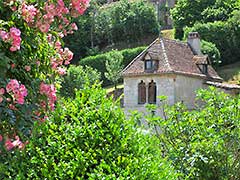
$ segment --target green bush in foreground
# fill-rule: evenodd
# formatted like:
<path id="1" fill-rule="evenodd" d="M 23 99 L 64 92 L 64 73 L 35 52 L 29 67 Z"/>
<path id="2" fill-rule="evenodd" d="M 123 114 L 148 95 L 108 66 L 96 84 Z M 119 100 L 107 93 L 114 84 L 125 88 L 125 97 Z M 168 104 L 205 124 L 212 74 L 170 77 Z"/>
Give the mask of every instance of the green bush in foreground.
<path id="1" fill-rule="evenodd" d="M 55 111 L 47 122 L 36 126 L 32 135 L 32 139 L 23 151 L 14 151 L 8 154 L 1 155 L 0 172 L 0 177 L 4 179 L 73 179 L 123 179 L 121 180 L 131 179 L 144 180 L 149 179 L 153 180 L 164 179 L 168 180 L 177 179 L 177 175 L 172 168 L 169 162 L 163 159 L 156 139 L 148 134 L 144 135 L 141 130 L 137 130 L 132 122 L 134 118 L 127 120 L 119 106 L 110 99 L 106 99 L 106 93 L 98 88 L 88 88 L 76 93 L 76 100 L 62 100 L 57 106 Z"/>
<path id="2" fill-rule="evenodd" d="M 165 118 L 154 117 L 148 118 L 153 127 L 159 125 L 163 132 L 158 136 L 160 140 L 162 148 L 167 158 L 171 159 L 176 170 L 184 174 L 183 179 L 188 179 L 211 180 L 215 179 L 222 180 L 229 179 L 234 180 L 238 180 L 240 176 L 240 127 L 240 97 L 232 97 L 211 87 L 210 90 L 199 90 L 198 97 L 204 105 L 190 112 L 183 104 L 179 103 L 169 108 L 165 109 L 166 114 Z"/>

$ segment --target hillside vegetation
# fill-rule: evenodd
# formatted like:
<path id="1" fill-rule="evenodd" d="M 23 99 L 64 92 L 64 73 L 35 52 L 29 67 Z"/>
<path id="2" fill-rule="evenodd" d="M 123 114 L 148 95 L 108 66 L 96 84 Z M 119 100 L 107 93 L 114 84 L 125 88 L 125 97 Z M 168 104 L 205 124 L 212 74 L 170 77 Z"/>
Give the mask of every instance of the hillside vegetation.
<path id="1" fill-rule="evenodd" d="M 217 67 L 217 71 L 219 74 L 224 80 L 229 82 L 230 83 L 240 84 L 240 61 L 232 64 L 231 64 L 219 67 L 218 69 Z"/>
<path id="2" fill-rule="evenodd" d="M 239 61 L 240 57 L 240 20 L 240 0 L 200 0 L 196 1 L 188 0 L 180 0 L 182 1 L 177 1 L 176 6 L 172 9 L 171 13 L 174 21 L 175 34 L 175 38 L 180 39 L 186 38 L 190 31 L 196 31 L 200 33 L 201 39 L 214 43 L 219 50 L 221 55 L 220 65 L 224 65 L 233 63 Z"/>
<path id="3" fill-rule="evenodd" d="M 122 0 L 120 1 L 109 4 L 102 5 L 100 1 L 92 1 L 90 7 L 84 15 L 76 19 L 76 22 L 79 28 L 77 32 L 70 36 L 64 38 L 65 45 L 69 47 L 75 54 L 74 61 L 77 62 L 80 58 L 101 53 L 104 51 L 111 50 L 114 48 L 120 49 L 124 49 L 130 47 L 134 47 L 143 45 L 145 40 L 151 38 L 147 42 L 154 40 L 154 36 L 157 36 L 159 31 L 159 25 L 157 21 L 155 9 L 153 5 L 145 1 L 140 0 L 136 1 L 128 1 Z M 119 46 L 115 46 L 115 44 L 119 44 Z M 134 44 L 136 45 L 129 45 Z"/>

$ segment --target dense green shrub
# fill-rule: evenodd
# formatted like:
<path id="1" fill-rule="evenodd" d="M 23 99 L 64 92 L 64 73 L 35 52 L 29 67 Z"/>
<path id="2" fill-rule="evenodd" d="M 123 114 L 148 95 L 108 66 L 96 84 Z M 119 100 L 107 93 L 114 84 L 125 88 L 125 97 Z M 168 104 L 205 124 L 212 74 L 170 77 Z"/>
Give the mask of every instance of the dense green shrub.
<path id="1" fill-rule="evenodd" d="M 240 32 L 239 34 L 240 28 L 239 29 L 240 22 L 231 19 L 231 21 L 227 22 L 218 21 L 211 23 L 202 24 L 198 23 L 193 26 L 193 27 L 189 28 L 185 28 L 185 36 L 186 38 L 189 32 L 194 32 L 194 31 L 198 32 L 203 40 L 214 43 L 219 50 L 221 54 L 221 57 L 222 65 L 227 64 L 229 64 L 238 61 L 240 57 L 240 43 L 236 40 L 240 38 Z"/>
<path id="2" fill-rule="evenodd" d="M 16 151 L 0 157 L 0 177 L 4 179 L 74 179 L 117 179 L 121 180 L 130 179 L 143 180 L 147 179 L 156 180 L 160 179 L 173 180 L 177 179 L 177 176 L 169 163 L 163 159 L 156 139 L 149 134 L 144 134 L 140 129 L 136 129 L 133 122 L 134 118 L 126 120 L 123 112 L 117 104 L 110 99 L 106 99 L 106 93 L 102 90 L 98 88 L 94 89 L 85 87 L 82 91 L 78 92 L 75 100 L 70 99 L 61 101 L 48 121 L 40 125 L 37 125 L 32 134 L 32 139 L 22 152 Z M 4 162 L 4 158 L 8 158 L 8 161 Z"/>
<path id="3" fill-rule="evenodd" d="M 103 85 L 105 85 L 105 86 L 110 84 L 110 80 L 109 82 L 105 77 L 104 74 L 106 71 L 105 62 L 106 64 L 107 56 L 110 52 L 108 52 L 106 53 L 94 56 L 90 56 L 82 59 L 79 61 L 79 64 L 83 66 L 88 66 L 93 68 L 101 72 L 101 78 L 103 81 Z M 147 47 L 137 47 L 137 48 L 121 50 L 120 52 L 123 56 L 123 66 L 126 67 L 134 58 L 135 57 Z"/>
<path id="4" fill-rule="evenodd" d="M 202 53 L 208 55 L 212 64 L 212 65 L 216 66 L 220 64 L 221 63 L 220 58 L 220 53 L 215 44 L 213 44 L 213 43 L 202 40 L 201 43 L 201 49 Z"/>
<path id="5" fill-rule="evenodd" d="M 240 176 L 240 165 L 239 161 L 240 155 L 239 149 L 240 137 L 240 113 L 239 108 L 240 104 L 239 97 L 232 97 L 212 87 L 208 90 L 200 90 L 198 93 L 198 98 L 203 106 L 196 107 L 196 110 L 189 111 L 181 102 L 171 107 L 167 107 L 163 105 L 165 113 L 165 118 L 155 117 L 149 119 L 153 127 L 157 125 L 161 127 L 162 133 L 158 136 L 161 142 L 161 146 L 167 157 L 172 160 L 175 168 L 184 174 L 183 179 L 210 179 L 227 179 L 238 180 Z"/>
<path id="6" fill-rule="evenodd" d="M 60 94 L 65 97 L 74 97 L 75 95 L 75 91 L 81 89 L 87 84 L 90 86 L 94 84 L 98 81 L 100 81 L 101 74 L 96 70 L 90 67 L 86 66 L 86 67 L 70 65 L 70 66 L 67 71 L 67 74 L 63 76 L 63 79 L 61 85 Z"/>

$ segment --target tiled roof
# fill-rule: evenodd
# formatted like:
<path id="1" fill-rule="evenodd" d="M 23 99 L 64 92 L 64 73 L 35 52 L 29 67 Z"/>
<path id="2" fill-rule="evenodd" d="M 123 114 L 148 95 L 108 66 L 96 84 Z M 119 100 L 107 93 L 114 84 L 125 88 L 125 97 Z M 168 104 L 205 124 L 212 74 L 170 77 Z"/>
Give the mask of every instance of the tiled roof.
<path id="1" fill-rule="evenodd" d="M 223 83 L 218 82 L 206 81 L 205 83 L 209 85 L 211 85 L 219 88 L 228 89 L 236 89 L 240 90 L 240 86 L 235 84 Z"/>
<path id="2" fill-rule="evenodd" d="M 123 71 L 123 76 L 129 76 L 157 74 L 172 73 L 196 76 L 203 78 L 208 78 L 212 80 L 219 81 L 223 81 L 218 75 L 211 65 L 208 66 L 208 73 L 206 76 L 200 69 L 196 62 L 207 62 L 207 56 L 194 56 L 192 51 L 188 44 L 179 41 L 161 38 L 161 39 L 158 38 L 147 48 L 134 59 Z M 158 67 L 155 71 L 151 72 L 144 72 L 144 63 L 143 59 L 146 54 L 149 54 L 153 59 L 158 61 Z"/>

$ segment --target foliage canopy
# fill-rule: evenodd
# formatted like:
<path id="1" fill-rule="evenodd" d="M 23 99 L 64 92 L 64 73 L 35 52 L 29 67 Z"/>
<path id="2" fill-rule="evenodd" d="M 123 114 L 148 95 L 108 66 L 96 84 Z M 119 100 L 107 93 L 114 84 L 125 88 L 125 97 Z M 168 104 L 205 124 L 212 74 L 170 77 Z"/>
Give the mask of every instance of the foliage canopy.
<path id="1" fill-rule="evenodd" d="M 123 63 L 122 65 L 123 60 L 123 56 L 120 52 L 116 51 L 111 51 L 111 52 L 107 54 L 107 60 L 105 65 L 106 67 L 107 72 L 104 74 L 106 78 L 114 84 L 115 89 L 116 89 L 118 81 L 119 81 L 122 75 L 121 75 L 123 68 Z"/>
<path id="2" fill-rule="evenodd" d="M 156 145 L 158 140 L 149 134 L 145 134 L 134 125 L 135 116 L 127 121 L 123 112 L 117 104 L 111 99 L 106 98 L 106 92 L 98 87 L 92 88 L 86 87 L 76 94 L 76 99 L 69 99 L 60 101 L 48 122 L 38 125 L 34 129 L 31 140 L 22 152 L 16 151 L 2 155 L 0 158 L 0 177 L 18 179 L 123 179 L 150 179 L 154 180 L 163 179 L 176 179 L 177 175 L 174 171 L 170 163 L 161 157 L 161 150 Z M 3 161 L 7 158 L 12 161 Z"/>
<path id="3" fill-rule="evenodd" d="M 192 26 L 197 22 L 204 23 L 208 22 L 221 21 L 225 21 L 229 19 L 232 15 L 231 13 L 236 9 L 240 9 L 240 1 L 238 0 L 210 0 L 212 1 L 206 0 L 179 0 L 174 7 L 171 12 L 171 15 L 174 21 L 174 26 L 176 30 L 176 35 L 175 33 L 176 38 L 181 39 L 182 39 L 183 35 L 183 28 L 187 26 L 191 27 Z"/>
<path id="4" fill-rule="evenodd" d="M 160 140 L 160 144 L 165 155 L 168 159 L 173 161 L 173 164 L 177 171 L 181 172 L 183 175 L 182 179 L 239 179 L 240 175 L 240 165 L 239 161 L 240 155 L 239 148 L 240 131 L 239 126 L 240 122 L 240 101 L 239 97 L 232 97 L 212 87 L 208 90 L 200 90 L 198 93 L 198 99 L 202 105 L 196 108 L 196 110 L 189 111 L 182 103 L 178 103 L 171 107 L 168 107 L 164 105 L 162 107 L 165 113 L 165 118 L 155 117 L 148 117 L 149 122 L 153 128 L 157 126 L 161 127 L 161 133 L 156 135 Z"/>

